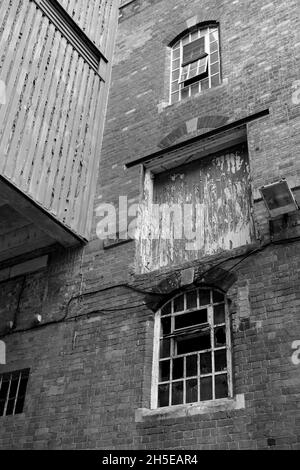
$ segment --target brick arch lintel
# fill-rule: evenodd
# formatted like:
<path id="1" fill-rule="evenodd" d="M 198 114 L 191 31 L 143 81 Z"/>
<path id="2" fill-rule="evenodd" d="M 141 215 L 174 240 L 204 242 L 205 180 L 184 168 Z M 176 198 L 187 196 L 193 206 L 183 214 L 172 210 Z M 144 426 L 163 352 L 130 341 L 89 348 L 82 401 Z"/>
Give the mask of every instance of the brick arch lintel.
<path id="1" fill-rule="evenodd" d="M 182 21 L 173 26 L 172 31 L 168 33 L 168 34 L 162 41 L 164 46 L 170 47 L 182 37 L 192 29 L 197 26 L 201 26 L 205 27 L 209 25 L 218 25 L 220 21 L 213 19 L 211 14 L 209 15 L 196 15 L 184 21 Z M 180 31 L 180 33 L 177 32 Z"/>
<path id="2" fill-rule="evenodd" d="M 170 146 L 178 141 L 183 137 L 201 130 L 202 129 L 206 129 L 210 130 L 224 125 L 228 122 L 229 118 L 228 116 L 220 115 L 208 115 L 191 119 L 182 123 L 176 128 L 161 140 L 158 145 L 159 148 L 166 148 Z"/>
<path id="3" fill-rule="evenodd" d="M 155 312 L 164 304 L 178 293 L 192 287 L 207 287 L 220 290 L 226 293 L 237 280 L 237 276 L 236 273 L 219 267 L 212 267 L 203 269 L 203 268 L 189 268 L 178 271 L 168 276 L 158 283 L 158 285 L 154 288 L 157 295 L 154 299 L 152 295 L 146 295 L 144 299 L 148 307 L 154 312 Z"/>

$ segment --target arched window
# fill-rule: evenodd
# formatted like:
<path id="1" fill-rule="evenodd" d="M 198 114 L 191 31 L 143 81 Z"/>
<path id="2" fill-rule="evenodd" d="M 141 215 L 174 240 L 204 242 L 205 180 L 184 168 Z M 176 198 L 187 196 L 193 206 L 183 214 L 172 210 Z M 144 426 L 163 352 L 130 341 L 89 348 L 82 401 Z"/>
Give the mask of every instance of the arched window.
<path id="1" fill-rule="evenodd" d="M 232 396 L 231 377 L 231 362 L 230 329 L 228 316 L 226 296 L 219 291 L 207 288 L 199 288 L 180 294 L 167 303 L 156 315 L 155 326 L 154 355 L 153 368 L 152 409 L 170 406 L 195 403 Z"/>
<path id="2" fill-rule="evenodd" d="M 220 84 L 220 62 L 219 39 L 219 30 L 217 24 L 204 27 L 200 25 L 190 30 L 172 45 L 171 72 L 171 88 L 170 86 L 171 103 L 177 102 L 184 98 L 191 96 Z"/>

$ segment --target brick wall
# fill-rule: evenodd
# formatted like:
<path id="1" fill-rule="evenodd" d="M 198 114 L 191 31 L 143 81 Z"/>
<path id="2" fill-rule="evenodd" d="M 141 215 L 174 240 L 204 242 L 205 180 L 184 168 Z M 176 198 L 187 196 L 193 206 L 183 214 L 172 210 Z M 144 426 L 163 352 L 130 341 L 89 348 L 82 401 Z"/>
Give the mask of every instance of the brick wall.
<path id="1" fill-rule="evenodd" d="M 270 245 L 234 267 L 244 253 L 241 249 L 230 254 L 237 257 L 225 262 L 221 267 L 235 271 L 238 279 L 227 294 L 231 301 L 234 393 L 245 395 L 245 409 L 215 412 L 189 417 L 161 419 L 149 416 L 137 423 L 135 419 L 136 409 L 149 408 L 150 396 L 154 313 L 149 299 L 123 285 L 129 283 L 145 291 L 157 289 L 157 285 L 190 265 L 200 271 L 228 257 L 228 253 L 138 276 L 134 272 L 135 244 L 131 242 L 105 250 L 95 234 L 98 217 L 93 220 L 93 240 L 82 250 L 52 253 L 47 270 L 27 276 L 23 286 L 23 277 L 0 284 L 0 327 L 3 335 L 8 320 L 16 318 L 18 331 L 4 338 L 7 345 L 7 364 L 0 367 L 0 372 L 30 367 L 31 371 L 24 415 L 1 418 L 0 443 L 1 448 L 172 448 L 180 449 L 279 448 L 300 448 L 298 408 L 299 390 L 299 367 L 292 362 L 292 343 L 299 339 L 300 269 L 299 244 L 297 240 Z M 140 195 L 140 169 L 124 170 L 125 162 L 158 150 L 163 140 L 190 119 L 223 116 L 230 122 L 269 107 L 270 116 L 248 124 L 248 145 L 254 195 L 259 187 L 279 177 L 286 177 L 292 187 L 299 186 L 299 127 L 300 105 L 292 98 L 299 75 L 300 42 L 296 0 L 291 1 L 288 6 L 278 0 L 267 3 L 262 1 L 200 1 L 135 0 L 122 7 L 95 208 L 102 202 L 117 202 L 119 195 L 126 195 L 131 202 Z M 220 23 L 223 82 L 218 88 L 168 107 L 169 41 L 185 27 L 185 21 L 197 15 L 204 20 L 216 18 Z M 257 228 L 267 242 L 269 237 L 264 204 L 259 200 L 255 205 Z M 43 315 L 42 326 L 31 330 L 35 312 Z M 173 142 L 188 138 L 174 132 Z"/>

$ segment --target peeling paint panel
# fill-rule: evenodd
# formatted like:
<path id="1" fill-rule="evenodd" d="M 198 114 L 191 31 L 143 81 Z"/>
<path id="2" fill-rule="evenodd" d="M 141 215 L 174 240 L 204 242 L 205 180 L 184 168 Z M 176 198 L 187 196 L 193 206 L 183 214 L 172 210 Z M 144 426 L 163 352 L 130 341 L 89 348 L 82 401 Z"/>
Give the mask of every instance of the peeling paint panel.
<path id="1" fill-rule="evenodd" d="M 142 211 L 147 222 L 144 226 L 143 233 L 148 232 L 150 236 L 146 239 L 140 234 L 138 262 L 142 272 L 198 259 L 202 257 L 248 244 L 254 242 L 254 228 L 251 215 L 252 200 L 251 196 L 249 163 L 246 145 L 239 146 L 203 159 L 154 176 L 152 201 L 154 206 L 145 201 Z M 149 191 L 149 176 L 145 186 L 145 192 Z"/>

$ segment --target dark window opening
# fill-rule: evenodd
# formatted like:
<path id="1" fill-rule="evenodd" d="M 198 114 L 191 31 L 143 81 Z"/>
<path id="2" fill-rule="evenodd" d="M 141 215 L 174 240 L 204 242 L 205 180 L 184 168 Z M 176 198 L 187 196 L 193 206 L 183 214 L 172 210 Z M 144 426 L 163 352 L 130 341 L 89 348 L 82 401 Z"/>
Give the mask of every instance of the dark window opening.
<path id="1" fill-rule="evenodd" d="M 28 381 L 29 377 L 29 368 L 24 370 L 18 371 L 10 373 L 7 373 L 0 375 L 0 416 L 6 416 L 19 414 L 23 412 L 24 405 L 27 386 Z"/>

